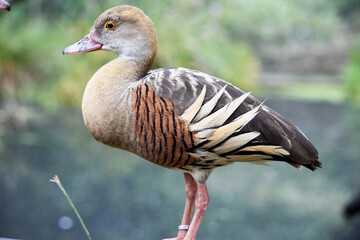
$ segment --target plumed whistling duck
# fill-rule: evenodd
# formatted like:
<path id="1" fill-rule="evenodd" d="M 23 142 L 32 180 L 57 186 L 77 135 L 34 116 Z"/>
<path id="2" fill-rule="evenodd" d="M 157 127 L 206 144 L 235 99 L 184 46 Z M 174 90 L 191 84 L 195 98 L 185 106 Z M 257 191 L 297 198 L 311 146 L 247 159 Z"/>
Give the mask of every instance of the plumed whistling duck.
<path id="1" fill-rule="evenodd" d="M 5 9 L 9 11 L 10 11 L 11 7 L 9 3 L 4 0 L 0 0 L 0 10 L 4 10 Z"/>
<path id="2" fill-rule="evenodd" d="M 102 13 L 95 21 L 90 33 L 78 42 L 64 49 L 64 54 L 71 54 L 101 50 L 113 51 L 119 56 L 106 64 L 97 71 L 87 84 L 82 101 L 82 111 L 85 124 L 89 131 L 95 139 L 109 146 L 126 150 L 134 153 L 149 161 L 166 168 L 184 172 L 186 200 L 184 213 L 177 237 L 172 239 L 195 240 L 199 226 L 209 202 L 206 181 L 213 169 L 236 162 L 264 163 L 270 161 L 283 161 L 297 168 L 304 166 L 312 170 L 322 166 L 317 151 L 300 130 L 276 112 L 267 107 L 249 94 L 222 80 L 199 71 L 177 67 L 150 70 L 157 51 L 157 40 L 154 27 L 150 19 L 140 9 L 130 6 L 117 6 Z"/>

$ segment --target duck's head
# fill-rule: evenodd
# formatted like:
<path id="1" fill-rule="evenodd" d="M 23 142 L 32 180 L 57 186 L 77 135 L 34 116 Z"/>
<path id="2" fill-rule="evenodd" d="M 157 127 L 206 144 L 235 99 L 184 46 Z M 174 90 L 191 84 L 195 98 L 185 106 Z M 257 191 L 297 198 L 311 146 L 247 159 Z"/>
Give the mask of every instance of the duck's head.
<path id="1" fill-rule="evenodd" d="M 6 10 L 10 11 L 11 7 L 9 3 L 4 0 L 0 0 L 0 10 L 6 9 Z"/>
<path id="2" fill-rule="evenodd" d="M 125 5 L 123 6 L 118 6 L 105 11 L 96 19 L 90 33 L 78 42 L 64 49 L 63 54 L 73 54 L 101 50 L 105 50 L 114 52 L 118 54 L 120 58 L 123 58 L 129 61 L 142 62 L 152 61 L 155 56 L 157 48 L 157 42 L 155 30 L 151 21 L 144 13 L 143 11 L 135 7 Z"/>

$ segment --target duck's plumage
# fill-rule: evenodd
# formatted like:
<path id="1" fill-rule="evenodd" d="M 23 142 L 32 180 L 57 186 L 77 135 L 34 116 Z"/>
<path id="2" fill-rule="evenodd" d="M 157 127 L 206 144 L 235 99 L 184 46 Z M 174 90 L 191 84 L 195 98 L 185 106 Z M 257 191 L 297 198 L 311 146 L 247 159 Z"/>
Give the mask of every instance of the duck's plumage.
<path id="1" fill-rule="evenodd" d="M 64 52 L 69 54 L 103 49 L 117 53 L 118 57 L 100 68 L 88 83 L 83 96 L 82 110 L 85 124 L 95 139 L 107 145 L 133 152 L 154 163 L 164 167 L 184 172 L 186 191 L 186 202 L 184 214 L 177 239 L 194 240 L 202 218 L 209 200 L 205 182 L 214 168 L 237 162 L 250 162 L 264 164 L 269 161 L 284 161 L 298 168 L 302 166 L 314 170 L 322 164 L 318 159 L 318 152 L 300 130 L 280 115 L 252 96 L 225 81 L 199 71 L 182 68 L 164 68 L 150 71 L 157 49 L 157 43 L 155 31 L 150 19 L 140 9 L 129 6 L 118 6 L 106 11 L 97 18 L 89 34 L 77 43 L 65 49 Z M 198 197 L 196 201 L 195 213 L 190 224 L 196 193 Z"/>
<path id="2" fill-rule="evenodd" d="M 153 94 L 154 102 L 166 99 L 173 109 L 174 117 L 177 121 L 185 121 L 187 130 L 192 139 L 192 144 L 180 145 L 182 152 L 196 158 L 192 161 L 183 161 L 184 165 L 173 164 L 183 170 L 188 170 L 195 176 L 197 171 L 205 170 L 208 174 L 211 169 L 238 161 L 246 161 L 260 163 L 271 160 L 287 162 L 298 167 L 302 165 L 313 170 L 320 166 L 317 151 L 300 130 L 291 123 L 249 94 L 220 79 L 198 71 L 182 68 L 166 68 L 151 71 L 139 81 L 138 86 L 146 84 L 146 88 L 138 87 L 134 99 L 145 94 L 141 89 L 145 89 Z M 193 110 L 193 116 L 188 120 L 182 115 L 198 100 L 203 92 L 203 99 L 198 107 Z M 244 119 L 243 123 L 235 124 L 230 134 L 225 132 L 225 128 L 235 122 L 241 115 Z M 166 121 L 162 114 L 155 115 L 150 118 L 146 118 L 146 121 L 152 120 L 158 122 Z M 159 129 L 160 125 L 152 124 L 149 130 L 155 134 L 165 131 Z M 144 109 L 144 113 L 150 114 L 154 109 L 160 112 L 164 110 L 152 106 Z M 148 139 L 158 144 L 162 138 L 153 137 Z M 201 174 L 202 178 L 196 179 L 201 182 L 206 180 L 207 175 Z M 148 149 L 156 154 L 159 148 L 154 146 L 154 149 Z M 139 113 L 136 107 L 134 111 L 135 117 Z M 217 134 L 217 141 L 211 140 Z M 145 145 L 149 142 L 145 141 L 141 143 Z"/>

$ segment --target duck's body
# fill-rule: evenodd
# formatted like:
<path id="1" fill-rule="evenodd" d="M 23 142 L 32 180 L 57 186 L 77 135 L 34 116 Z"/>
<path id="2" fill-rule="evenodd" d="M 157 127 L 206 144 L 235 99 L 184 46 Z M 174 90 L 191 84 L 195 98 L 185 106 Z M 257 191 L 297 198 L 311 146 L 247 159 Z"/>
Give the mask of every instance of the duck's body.
<path id="1" fill-rule="evenodd" d="M 181 68 L 168 68 L 149 71 L 156 53 L 156 35 L 150 20 L 141 10 L 130 6 L 119 6 L 106 11 L 97 19 L 89 35 L 79 42 L 65 49 L 63 53 L 73 53 L 91 51 L 101 49 L 110 50 L 118 53 L 119 57 L 108 63 L 97 71 L 87 85 L 84 95 L 82 106 L 84 121 L 88 129 L 95 139 L 107 145 L 130 151 L 160 166 L 184 172 L 187 198 L 184 214 L 177 239 L 194 240 L 200 223 L 208 202 L 208 196 L 205 183 L 212 170 L 217 167 L 237 162 L 246 162 L 263 163 L 267 161 L 284 161 L 298 168 L 304 166 L 313 170 L 321 166 L 316 150 L 300 130 L 277 113 L 267 107 L 247 93 L 222 80 L 198 71 Z M 196 191 L 198 195 L 194 216 L 190 225 L 192 212 L 195 202 Z"/>
<path id="2" fill-rule="evenodd" d="M 11 7 L 9 3 L 8 2 L 4 0 L 0 0 L 0 10 L 6 10 L 10 11 Z"/>
<path id="3" fill-rule="evenodd" d="M 198 128 L 196 124 L 207 117 L 212 117 L 215 112 L 246 93 L 224 81 L 198 71 L 181 68 L 170 68 L 151 71 L 139 79 L 135 76 L 122 79 L 118 77 L 122 72 L 123 62 L 117 58 L 101 68 L 88 83 L 83 98 L 83 115 L 86 126 L 95 139 L 107 145 L 131 151 L 148 160 L 164 167 L 176 169 L 191 173 L 198 182 L 205 182 L 212 169 L 238 161 L 245 161 L 260 163 L 271 160 L 284 161 L 299 167 L 301 164 L 313 170 L 320 164 L 311 157 L 316 151 L 300 131 L 274 111 L 268 108 L 248 94 L 240 105 L 229 109 Z M 223 140 L 208 146 L 199 146 L 211 136 L 202 136 L 210 129 L 216 130 L 242 115 L 248 118 L 231 136 L 222 136 Z M 203 90 L 205 92 L 203 105 L 213 99 L 213 104 L 209 105 L 209 113 L 194 119 L 186 119 L 182 114 L 196 101 Z M 230 139 L 238 138 L 237 143 L 234 147 L 229 146 Z M 218 93 L 219 100 L 215 101 L 214 96 Z M 256 109 L 251 115 L 251 109 Z M 228 146 L 229 150 L 223 150 Z M 223 115 L 227 113 L 227 118 Z"/>

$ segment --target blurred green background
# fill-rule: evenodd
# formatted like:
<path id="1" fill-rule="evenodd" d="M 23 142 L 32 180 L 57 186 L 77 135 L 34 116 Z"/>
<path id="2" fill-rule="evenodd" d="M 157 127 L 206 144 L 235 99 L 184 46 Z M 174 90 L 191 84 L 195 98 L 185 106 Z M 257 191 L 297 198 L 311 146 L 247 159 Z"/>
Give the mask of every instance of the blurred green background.
<path id="1" fill-rule="evenodd" d="M 179 66 L 200 70 L 224 79 L 254 95 L 293 122 L 304 132 L 317 148 L 325 167 L 314 173 L 305 169 L 299 171 L 285 164 L 274 163 L 267 167 L 245 164 L 237 164 L 215 170 L 208 182 L 211 201 L 199 232 L 198 239 L 315 239 L 360 239 L 360 219 L 345 220 L 342 209 L 360 189 L 360 28 L 360 2 L 356 0 L 306 0 L 298 1 L 276 0 L 164 0 L 160 1 L 68 0 L 13 0 L 11 12 L 0 11 L 0 237 L 24 239 L 86 239 L 85 234 L 62 193 L 49 179 L 58 174 L 77 207 L 94 239 L 149 240 L 175 236 L 181 219 L 184 201 L 183 175 L 156 166 L 130 153 L 107 147 L 93 140 L 83 124 L 80 107 L 83 91 L 87 82 L 98 68 L 116 56 L 108 52 L 99 52 L 69 56 L 62 56 L 62 50 L 80 39 L 88 33 L 96 17 L 106 9 L 123 3 L 140 7 L 153 21 L 158 35 L 159 49 L 153 68 Z"/>

